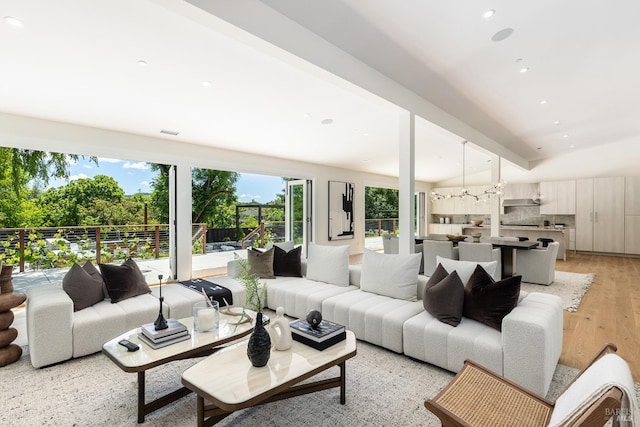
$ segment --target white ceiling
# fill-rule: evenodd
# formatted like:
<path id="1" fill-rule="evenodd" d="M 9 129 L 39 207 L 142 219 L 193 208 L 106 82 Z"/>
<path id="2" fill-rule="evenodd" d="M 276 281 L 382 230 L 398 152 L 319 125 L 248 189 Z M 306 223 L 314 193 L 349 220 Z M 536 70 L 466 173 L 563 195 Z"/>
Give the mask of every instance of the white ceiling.
<path id="1" fill-rule="evenodd" d="M 269 45 L 180 0 L 86 2 L 82 0 L 6 0 L 0 3 L 0 17 L 12 16 L 24 23 L 21 29 L 0 21 L 0 112 L 4 112 L 231 149 L 394 176 L 398 174 L 398 118 L 402 108 Z M 555 166 L 554 158 L 570 164 L 600 150 L 620 144 L 631 150 L 629 157 L 637 160 L 640 108 L 639 97 L 640 3 L 630 1 L 605 3 L 593 0 L 541 0 L 534 2 L 459 0 L 454 2 L 362 0 L 235 0 L 204 2 L 214 7 L 235 7 L 247 16 L 268 8 L 297 23 L 481 132 L 515 156 L 530 162 L 531 172 L 505 165 L 506 179 L 534 180 L 558 178 L 568 171 Z M 460 176 L 463 138 L 418 117 L 416 129 L 416 179 L 429 182 L 446 181 Z M 481 140 L 467 145 L 467 174 L 488 170 L 490 156 Z M 489 40 L 496 31 L 509 27 L 515 31 L 501 43 Z M 491 7 L 497 13 L 487 21 L 480 14 Z M 160 134 L 161 129 L 180 132 L 178 136 Z M 523 66 L 531 67 L 527 74 L 517 71 Z M 597 173 L 593 168 L 572 173 Z M 321 124 L 324 119 L 333 119 L 333 124 Z"/>

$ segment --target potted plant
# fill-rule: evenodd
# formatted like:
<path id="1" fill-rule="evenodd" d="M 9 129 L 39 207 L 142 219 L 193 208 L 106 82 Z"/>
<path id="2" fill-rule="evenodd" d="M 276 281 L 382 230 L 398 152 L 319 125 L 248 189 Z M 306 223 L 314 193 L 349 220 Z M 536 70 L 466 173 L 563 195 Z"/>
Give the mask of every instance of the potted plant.
<path id="1" fill-rule="evenodd" d="M 263 304 L 266 299 L 267 286 L 264 282 L 262 286 L 260 290 L 260 281 L 258 276 L 250 272 L 250 267 L 247 260 L 238 258 L 238 280 L 242 283 L 245 288 L 246 294 L 245 307 L 255 311 L 257 313 L 253 331 L 249 339 L 247 346 L 247 355 L 253 366 L 258 367 L 265 366 L 270 358 L 271 344 L 270 336 L 264 326 L 263 317 Z"/>

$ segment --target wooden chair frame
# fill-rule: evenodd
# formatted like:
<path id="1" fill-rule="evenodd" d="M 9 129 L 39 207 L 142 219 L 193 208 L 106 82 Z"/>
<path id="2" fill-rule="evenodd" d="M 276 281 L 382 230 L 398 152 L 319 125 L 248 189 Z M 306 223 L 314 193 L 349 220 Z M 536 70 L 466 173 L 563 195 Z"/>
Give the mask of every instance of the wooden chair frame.
<path id="1" fill-rule="evenodd" d="M 442 426 L 456 426 L 475 427 L 483 425 L 482 423 L 470 423 L 461 418 L 452 405 L 448 404 L 444 396 L 453 396 L 462 401 L 461 405 L 483 404 L 472 399 L 491 397 L 482 394 L 482 390 L 465 390 L 465 380 L 469 374 L 468 370 L 475 370 L 474 375 L 484 375 L 499 381 L 503 391 L 517 394 L 521 400 L 525 399 L 528 407 L 537 407 L 538 419 L 518 419 L 518 414 L 522 413 L 521 408 L 514 405 L 500 406 L 504 413 L 497 414 L 495 405 L 491 407 L 492 416 L 504 416 L 505 423 L 500 425 L 522 425 L 547 426 L 554 408 L 554 403 L 537 395 L 470 360 L 466 360 L 463 367 L 452 381 L 435 397 L 424 402 L 425 407 L 441 419 Z M 623 393 L 618 387 L 612 387 L 590 406 L 583 408 L 580 417 L 574 422 L 573 426 L 602 426 L 620 407 Z M 617 352 L 617 348 L 614 344 L 608 343 L 598 352 L 584 369 L 567 386 L 565 390 L 597 360 L 605 354 Z M 478 415 L 477 411 L 482 411 L 482 407 L 476 406 L 473 412 Z"/>

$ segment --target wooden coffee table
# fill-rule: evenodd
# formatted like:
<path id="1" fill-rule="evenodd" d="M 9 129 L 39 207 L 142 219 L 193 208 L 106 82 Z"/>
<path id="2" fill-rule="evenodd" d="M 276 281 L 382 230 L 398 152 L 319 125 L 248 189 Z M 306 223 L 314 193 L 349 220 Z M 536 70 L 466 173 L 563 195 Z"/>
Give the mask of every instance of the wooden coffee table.
<path id="1" fill-rule="evenodd" d="M 356 355 L 356 340 L 353 332 L 347 331 L 346 340 L 324 350 L 319 351 L 298 342 L 294 341 L 291 349 L 286 351 L 272 350 L 270 359 L 266 367 L 259 368 L 253 367 L 246 354 L 247 340 L 227 347 L 219 351 L 188 369 L 182 374 L 182 383 L 197 394 L 197 409 L 198 427 L 211 426 L 235 411 L 253 406 L 340 386 L 340 403 L 345 404 L 346 367 L 345 362 Z M 340 370 L 340 376 L 301 384 L 297 383 L 337 365 Z M 213 404 L 205 406 L 205 400 Z"/>
<path id="2" fill-rule="evenodd" d="M 190 393 L 188 388 L 183 387 L 153 401 L 145 403 L 145 374 L 147 370 L 174 361 L 209 355 L 222 345 L 238 339 L 251 333 L 253 326 L 252 322 L 241 324 L 236 327 L 233 323 L 238 321 L 238 317 L 226 315 L 221 312 L 219 327 L 217 331 L 199 333 L 193 330 L 193 318 L 178 319 L 188 328 L 191 335 L 189 339 L 155 350 L 141 341 L 138 335 L 141 328 L 136 328 L 113 339 L 103 345 L 103 352 L 119 367 L 126 372 L 136 372 L 138 376 L 138 423 L 143 423 L 146 415 Z M 125 338 L 139 345 L 140 349 L 134 352 L 130 352 L 117 342 Z M 255 313 L 247 310 L 250 316 L 255 319 Z"/>

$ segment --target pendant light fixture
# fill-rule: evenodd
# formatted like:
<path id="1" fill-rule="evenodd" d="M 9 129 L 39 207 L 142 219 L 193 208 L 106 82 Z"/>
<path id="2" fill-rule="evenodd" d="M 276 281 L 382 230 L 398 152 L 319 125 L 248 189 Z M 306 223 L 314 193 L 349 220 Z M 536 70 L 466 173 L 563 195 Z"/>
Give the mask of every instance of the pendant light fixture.
<path id="1" fill-rule="evenodd" d="M 469 192 L 466 186 L 465 167 L 466 169 L 466 144 L 468 141 L 461 141 L 462 147 L 462 188 L 460 192 L 456 194 L 444 194 L 436 192 L 435 190 L 431 192 L 431 200 L 434 201 L 455 198 L 463 199 L 468 198 L 472 198 L 477 203 L 487 201 L 492 197 L 502 195 L 505 183 L 502 179 L 497 183 L 486 189 L 481 193 L 477 194 L 473 194 Z"/>

